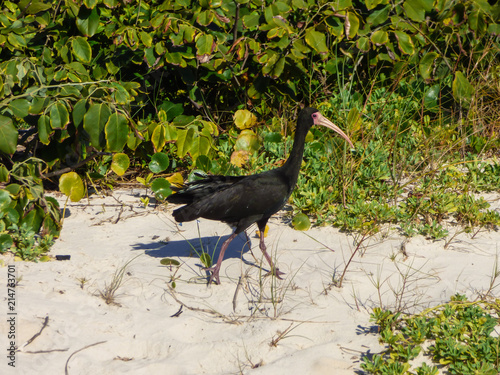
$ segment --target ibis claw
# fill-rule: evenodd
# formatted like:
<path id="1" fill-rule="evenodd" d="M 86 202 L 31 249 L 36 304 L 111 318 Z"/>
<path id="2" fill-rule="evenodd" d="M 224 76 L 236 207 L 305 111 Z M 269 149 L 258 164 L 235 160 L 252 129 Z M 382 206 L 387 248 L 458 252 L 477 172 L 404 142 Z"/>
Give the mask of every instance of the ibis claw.
<path id="1" fill-rule="evenodd" d="M 277 278 L 281 280 L 283 280 L 282 275 L 286 275 L 286 273 L 282 272 L 277 268 L 273 268 L 273 270 L 265 274 L 265 278 L 266 277 L 270 275 L 273 275 Z"/>
<path id="2" fill-rule="evenodd" d="M 213 281 L 216 285 L 220 285 L 219 271 L 220 267 L 214 266 L 215 267 L 203 268 L 203 270 L 210 272 L 211 272 L 210 278 L 209 279 L 208 284 L 212 284 Z"/>

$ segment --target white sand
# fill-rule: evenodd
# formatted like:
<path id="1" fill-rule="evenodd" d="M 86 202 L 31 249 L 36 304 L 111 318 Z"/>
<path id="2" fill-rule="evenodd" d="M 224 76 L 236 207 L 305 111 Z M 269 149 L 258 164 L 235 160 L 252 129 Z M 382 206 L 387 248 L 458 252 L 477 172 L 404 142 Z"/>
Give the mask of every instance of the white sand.
<path id="1" fill-rule="evenodd" d="M 206 273 L 200 269 L 200 261 L 189 245 L 200 251 L 200 240 L 212 252 L 232 231 L 226 224 L 202 220 L 177 226 L 170 215 L 172 207 L 144 209 L 139 199 L 140 190 L 115 191 L 114 197 L 92 197 L 87 201 L 71 204 L 61 235 L 49 255 L 71 255 L 71 260 L 40 263 L 15 262 L 17 277 L 21 279 L 16 289 L 17 317 L 16 344 L 22 348 L 16 355 L 16 369 L 7 365 L 7 265 L 13 261 L 5 255 L 0 270 L 2 310 L 0 325 L 0 374 L 64 374 L 67 361 L 69 374 L 258 374 L 353 374 L 360 369 L 361 354 L 381 352 L 375 328 L 368 318 L 372 308 L 378 306 L 415 311 L 446 301 L 457 292 L 473 296 L 489 287 L 496 256 L 500 250 L 500 235 L 499 231 L 481 232 L 472 239 L 470 235 L 459 233 L 445 250 L 444 240 L 433 242 L 420 237 L 411 238 L 406 244 L 406 257 L 401 251 L 402 238 L 394 231 L 382 233 L 365 241 L 347 269 L 342 288 L 332 286 L 332 279 L 340 277 L 355 246 L 357 235 L 342 233 L 331 227 L 314 228 L 306 232 L 295 231 L 278 215 L 270 221 L 266 243 L 280 270 L 287 273 L 283 281 L 263 276 L 269 269 L 259 250 L 254 226 L 248 231 L 255 259 L 246 246 L 243 234 L 233 241 L 222 264 L 220 285 L 206 286 Z M 115 296 L 115 304 L 108 304 L 98 295 L 111 283 L 113 276 L 128 262 L 123 281 Z M 163 266 L 159 262 L 165 256 L 181 262 L 180 268 Z M 22 346 L 41 329 L 46 316 L 49 324 L 30 344 Z M 500 207 L 498 196 L 489 195 L 497 211 Z M 176 278 L 175 292 L 169 287 L 172 276 Z M 185 305 L 179 317 L 172 317 L 181 307 L 180 302 Z M 460 229 L 451 227 L 450 234 Z"/>

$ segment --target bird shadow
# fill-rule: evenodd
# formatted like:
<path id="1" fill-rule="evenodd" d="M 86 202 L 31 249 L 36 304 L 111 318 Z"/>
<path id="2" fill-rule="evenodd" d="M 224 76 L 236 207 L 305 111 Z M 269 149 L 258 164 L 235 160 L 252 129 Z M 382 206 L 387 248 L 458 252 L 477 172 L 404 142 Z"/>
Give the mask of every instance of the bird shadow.
<path id="1" fill-rule="evenodd" d="M 220 254 L 221 247 L 224 242 L 230 235 L 225 236 L 212 236 L 189 238 L 182 240 L 171 241 L 167 240 L 159 241 L 155 241 L 147 243 L 143 242 L 132 245 L 133 250 L 143 251 L 147 255 L 155 258 L 178 257 L 188 257 L 199 258 L 201 254 L 206 253 L 210 255 L 213 264 L 216 262 Z M 229 245 L 224 255 L 224 260 L 231 258 L 235 258 L 242 259 L 242 254 L 248 251 L 250 246 L 244 233 L 240 233 Z M 255 266 L 255 263 L 247 261 L 243 259 L 244 263 Z M 199 266 L 204 267 L 200 263 Z"/>

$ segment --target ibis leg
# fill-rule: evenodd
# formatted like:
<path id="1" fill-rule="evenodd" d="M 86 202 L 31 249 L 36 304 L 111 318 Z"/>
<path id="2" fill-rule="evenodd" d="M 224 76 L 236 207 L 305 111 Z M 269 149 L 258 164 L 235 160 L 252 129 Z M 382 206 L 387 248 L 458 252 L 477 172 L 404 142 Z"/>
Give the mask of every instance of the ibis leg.
<path id="1" fill-rule="evenodd" d="M 222 245 L 219 256 L 217 262 L 215 266 L 209 268 L 205 268 L 205 270 L 209 271 L 213 272 L 212 273 L 209 280 L 209 284 L 211 284 L 213 280 L 216 284 L 220 284 L 219 273 L 221 266 L 222 261 L 224 257 L 224 254 L 231 241 L 238 235 L 234 232 Z"/>
<path id="2" fill-rule="evenodd" d="M 285 273 L 281 272 L 273 263 L 271 258 L 267 252 L 266 247 L 264 240 L 264 236 L 266 224 L 265 222 L 262 226 L 261 223 L 258 223 L 259 228 L 260 242 L 259 247 L 268 262 L 270 266 L 271 270 L 268 274 L 272 274 L 275 276 L 279 279 L 282 279 L 280 275 L 285 275 Z"/>

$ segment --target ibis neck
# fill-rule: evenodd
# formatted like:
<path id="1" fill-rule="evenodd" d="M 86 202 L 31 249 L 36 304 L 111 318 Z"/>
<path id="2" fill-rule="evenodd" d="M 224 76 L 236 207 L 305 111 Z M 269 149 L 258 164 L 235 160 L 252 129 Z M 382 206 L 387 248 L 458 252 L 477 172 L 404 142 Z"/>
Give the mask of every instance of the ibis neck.
<path id="1" fill-rule="evenodd" d="M 293 146 L 289 156 L 287 160 L 283 166 L 282 165 L 282 170 L 289 184 L 291 191 L 295 187 L 300 169 L 302 163 L 304 150 L 305 140 L 307 133 L 308 129 L 302 129 L 298 127 L 295 134 Z"/>

